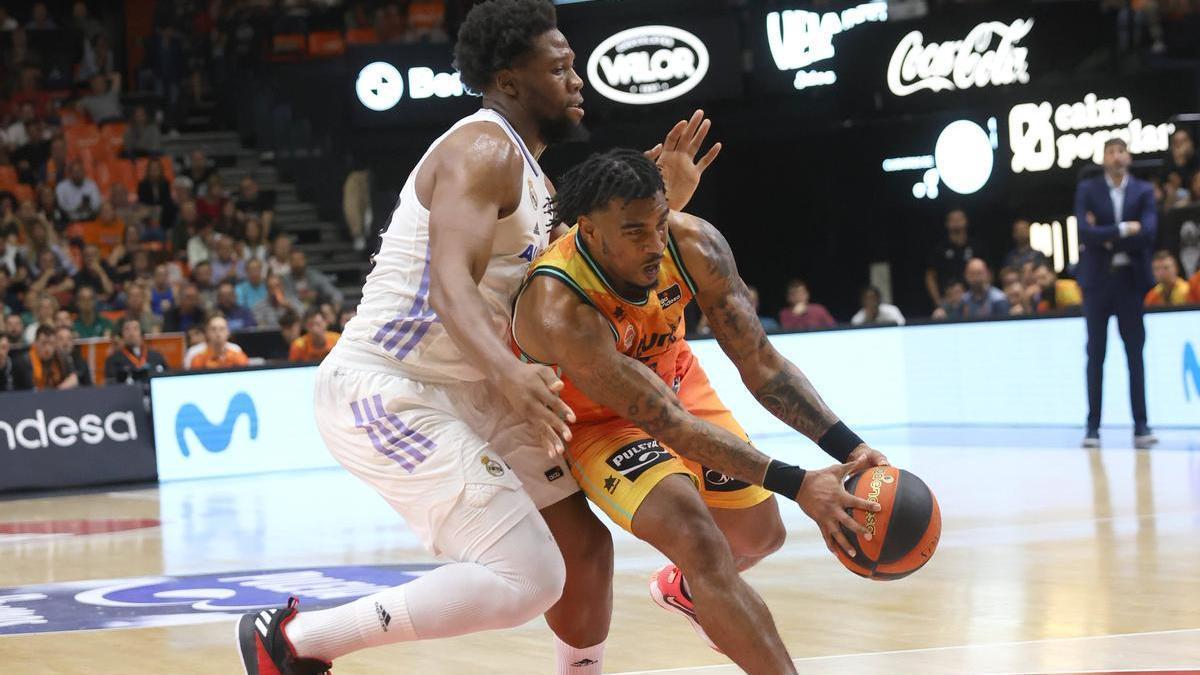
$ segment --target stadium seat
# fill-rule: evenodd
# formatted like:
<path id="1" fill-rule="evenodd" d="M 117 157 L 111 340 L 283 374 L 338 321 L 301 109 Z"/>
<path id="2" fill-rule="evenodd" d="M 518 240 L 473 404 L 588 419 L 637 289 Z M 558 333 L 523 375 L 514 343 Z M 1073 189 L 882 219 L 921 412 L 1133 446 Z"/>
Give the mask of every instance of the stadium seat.
<path id="1" fill-rule="evenodd" d="M 132 194 L 136 194 L 138 180 L 136 176 L 136 170 L 131 160 L 125 159 L 117 159 L 115 160 L 110 160 L 107 164 L 111 174 L 112 182 L 120 182 L 124 184 L 128 191 Z"/>
<path id="2" fill-rule="evenodd" d="M 86 149 L 90 150 L 101 142 L 102 138 L 99 129 L 96 125 L 88 123 L 71 125 L 64 128 L 64 137 L 67 143 L 68 155 L 75 155 L 78 151 Z"/>
<path id="3" fill-rule="evenodd" d="M 316 31 L 308 35 L 308 54 L 315 58 L 320 58 L 344 55 L 346 43 L 340 31 Z"/>
<path id="4" fill-rule="evenodd" d="M 376 30 L 372 27 L 351 29 L 346 32 L 346 43 L 349 45 L 362 45 L 377 44 L 379 40 Z"/>
<path id="5" fill-rule="evenodd" d="M 0 190 L 12 192 L 19 183 L 17 173 L 14 167 L 6 165 L 0 167 Z"/>
<path id="6" fill-rule="evenodd" d="M 27 184 L 17 184 L 12 190 L 18 204 L 25 201 L 36 201 L 36 192 L 34 188 Z"/>
<path id="7" fill-rule="evenodd" d="M 106 159 L 119 157 L 124 143 L 124 136 L 129 126 L 126 122 L 114 122 L 105 125 L 100 129 L 101 135 L 105 143 L 106 149 L 112 153 L 104 158 Z M 96 159 L 101 159 L 98 155 Z"/>
<path id="8" fill-rule="evenodd" d="M 169 157 L 164 155 L 152 161 L 158 161 L 163 170 L 163 174 L 168 182 L 172 182 L 175 177 L 175 168 L 173 163 Z M 137 182 L 141 182 L 145 178 L 148 164 L 152 159 L 143 157 L 135 160 L 135 174 Z"/>

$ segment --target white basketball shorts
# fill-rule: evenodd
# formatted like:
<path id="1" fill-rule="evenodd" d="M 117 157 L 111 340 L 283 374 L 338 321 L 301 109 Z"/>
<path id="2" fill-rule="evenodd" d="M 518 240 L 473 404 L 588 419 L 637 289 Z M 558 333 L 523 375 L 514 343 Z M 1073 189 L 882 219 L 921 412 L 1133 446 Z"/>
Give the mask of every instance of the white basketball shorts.
<path id="1" fill-rule="evenodd" d="M 316 424 L 334 459 L 378 492 L 397 511 L 433 554 L 468 548 L 484 551 L 532 511 L 552 504 L 580 490 L 562 459 L 549 457 L 546 451 L 532 442 L 524 422 L 511 412 L 505 400 L 484 382 L 441 384 L 417 381 L 396 374 L 358 368 L 331 353 L 318 369 L 314 396 Z M 456 532 L 443 532 L 442 525 L 453 511 Z"/>

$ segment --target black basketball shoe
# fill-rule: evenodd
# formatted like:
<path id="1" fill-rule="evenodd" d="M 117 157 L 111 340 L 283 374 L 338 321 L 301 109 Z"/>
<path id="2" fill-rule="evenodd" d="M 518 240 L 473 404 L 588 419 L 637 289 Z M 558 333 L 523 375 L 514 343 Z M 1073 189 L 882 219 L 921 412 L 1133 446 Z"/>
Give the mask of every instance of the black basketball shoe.
<path id="1" fill-rule="evenodd" d="M 268 609 L 242 616 L 237 626 L 237 637 L 246 675 L 325 675 L 330 672 L 331 664 L 315 659 L 299 658 L 283 630 L 297 613 L 298 599 L 292 596 L 285 608 Z"/>

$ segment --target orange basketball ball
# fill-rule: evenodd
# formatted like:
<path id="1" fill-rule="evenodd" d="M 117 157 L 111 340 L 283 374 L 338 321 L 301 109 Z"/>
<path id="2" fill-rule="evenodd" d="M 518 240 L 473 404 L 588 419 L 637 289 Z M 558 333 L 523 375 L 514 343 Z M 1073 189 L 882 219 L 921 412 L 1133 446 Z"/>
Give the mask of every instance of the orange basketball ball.
<path id="1" fill-rule="evenodd" d="M 941 525 L 940 511 L 934 494 L 922 480 L 910 472 L 890 466 L 879 466 L 849 477 L 844 489 L 860 498 L 879 503 L 883 509 L 874 513 L 853 509 L 850 514 L 873 534 L 869 542 L 861 536 L 843 529 L 844 534 L 856 550 L 856 557 L 850 557 L 838 546 L 835 553 L 847 569 L 863 577 L 878 580 L 891 580 L 905 577 L 923 566 L 934 554 L 940 537 Z"/>

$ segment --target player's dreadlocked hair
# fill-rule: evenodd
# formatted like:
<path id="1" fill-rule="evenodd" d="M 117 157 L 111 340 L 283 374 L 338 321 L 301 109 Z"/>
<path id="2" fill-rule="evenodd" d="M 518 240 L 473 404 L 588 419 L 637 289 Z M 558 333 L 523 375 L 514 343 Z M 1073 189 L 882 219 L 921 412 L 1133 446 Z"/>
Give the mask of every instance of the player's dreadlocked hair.
<path id="1" fill-rule="evenodd" d="M 665 191 L 664 183 L 660 172 L 655 163 L 636 150 L 618 148 L 602 153 L 593 154 L 565 174 L 556 186 L 557 191 L 552 203 L 556 221 L 569 225 L 575 224 L 580 216 L 607 206 L 612 199 L 621 199 L 626 203 L 632 200 L 650 197 L 659 191 Z"/>
<path id="2" fill-rule="evenodd" d="M 532 49 L 533 40 L 538 36 L 556 27 L 556 11 L 550 0 L 490 0 L 471 8 L 461 26 L 454 49 L 454 67 L 459 71 L 461 82 L 474 94 L 481 95 L 498 71 L 512 66 L 515 60 Z"/>

